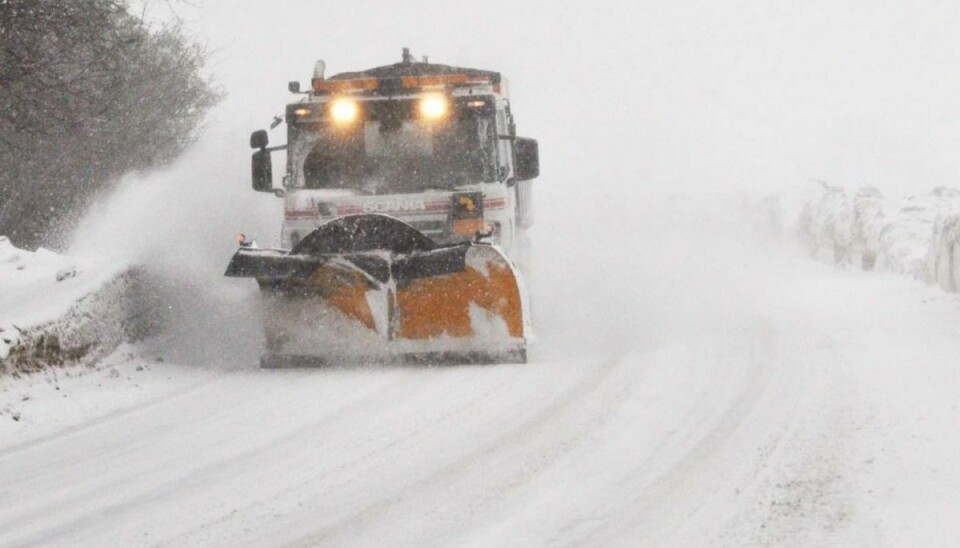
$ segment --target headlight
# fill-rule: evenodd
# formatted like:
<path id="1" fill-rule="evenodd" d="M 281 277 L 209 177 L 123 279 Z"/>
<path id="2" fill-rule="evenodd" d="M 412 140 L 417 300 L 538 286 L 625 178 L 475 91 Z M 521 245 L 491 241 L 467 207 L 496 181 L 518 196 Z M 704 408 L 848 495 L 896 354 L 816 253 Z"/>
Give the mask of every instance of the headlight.
<path id="1" fill-rule="evenodd" d="M 419 109 L 421 117 L 426 120 L 439 120 L 446 116 L 449 109 L 449 101 L 445 96 L 439 95 L 430 95 L 421 99 L 419 105 Z"/>
<path id="2" fill-rule="evenodd" d="M 358 117 L 359 111 L 359 107 L 356 101 L 348 98 L 339 98 L 332 101 L 330 108 L 330 113 L 334 121 L 338 124 L 348 124 L 353 122 Z"/>

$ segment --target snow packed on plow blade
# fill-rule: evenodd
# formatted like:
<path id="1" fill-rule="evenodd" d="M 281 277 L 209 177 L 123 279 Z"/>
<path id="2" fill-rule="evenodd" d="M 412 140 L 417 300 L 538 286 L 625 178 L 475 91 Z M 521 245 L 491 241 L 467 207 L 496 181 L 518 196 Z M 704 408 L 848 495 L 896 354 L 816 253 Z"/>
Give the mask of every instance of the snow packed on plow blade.
<path id="1" fill-rule="evenodd" d="M 342 217 L 317 228 L 290 251 L 242 248 L 233 256 L 225 275 L 256 278 L 260 284 L 268 353 L 261 362 L 266 367 L 297 366 L 349 361 L 396 361 L 434 363 L 525 362 L 528 334 L 526 297 L 514 266 L 498 247 L 473 241 L 441 246 L 407 224 L 388 216 L 371 214 Z"/>

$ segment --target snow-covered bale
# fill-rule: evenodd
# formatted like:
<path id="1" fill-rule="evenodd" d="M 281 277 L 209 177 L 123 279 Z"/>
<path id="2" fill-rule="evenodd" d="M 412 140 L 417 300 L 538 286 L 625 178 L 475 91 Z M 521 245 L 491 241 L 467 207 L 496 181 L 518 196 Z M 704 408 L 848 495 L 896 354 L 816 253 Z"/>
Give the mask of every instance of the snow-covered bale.
<path id="1" fill-rule="evenodd" d="M 44 249 L 32 252 L 16 248 L 7 238 L 0 236 L 0 374 L 32 371 L 51 366 L 89 364 L 113 351 L 127 336 L 137 315 L 131 295 L 135 274 L 124 264 L 103 264 L 60 255 Z"/>
<path id="2" fill-rule="evenodd" d="M 847 264 L 853 242 L 854 214 L 854 202 L 843 188 L 822 184 L 823 192 L 816 198 L 807 203 L 801 214 L 800 229 L 807 236 L 811 253 L 815 258 L 832 261 L 838 264 Z"/>
<path id="3" fill-rule="evenodd" d="M 934 226 L 934 236 L 926 258 L 927 279 L 947 291 L 954 292 L 960 291 L 960 233 L 960 191 L 949 189 L 936 189 L 936 193 L 951 201 L 955 205 L 952 209 L 939 216 Z"/>
<path id="4" fill-rule="evenodd" d="M 862 268 L 902 273 L 930 283 L 936 283 L 948 291 L 957 291 L 960 286 L 960 258 L 955 250 L 960 241 L 960 191 L 938 188 L 928 195 L 894 199 L 885 198 L 873 187 L 860 188 L 852 197 L 845 188 L 822 184 L 822 192 L 806 204 L 801 219 L 800 226 L 814 256 L 841 265 L 860 264 Z"/>
<path id="5" fill-rule="evenodd" d="M 853 200 L 853 218 L 851 254 L 851 261 L 858 257 L 862 268 L 869 270 L 875 268 L 878 252 L 881 247 L 881 237 L 885 221 L 887 217 L 883 208 L 883 197 L 879 190 L 873 187 L 864 187 L 857 192 Z"/>

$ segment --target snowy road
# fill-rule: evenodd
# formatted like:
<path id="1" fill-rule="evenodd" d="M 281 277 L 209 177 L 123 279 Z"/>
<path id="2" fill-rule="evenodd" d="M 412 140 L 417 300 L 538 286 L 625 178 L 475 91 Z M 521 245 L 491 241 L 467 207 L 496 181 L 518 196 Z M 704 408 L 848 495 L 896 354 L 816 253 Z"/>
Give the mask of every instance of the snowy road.
<path id="1" fill-rule="evenodd" d="M 637 262 L 639 291 L 617 310 L 608 307 L 619 297 L 613 289 L 602 290 L 591 304 L 562 304 L 588 282 L 539 280 L 543 350 L 526 366 L 430 368 L 374 367 L 263 372 L 247 365 L 221 368 L 150 363 L 146 371 L 136 371 L 137 360 L 57 382 L 11 381 L 0 395 L 23 408 L 17 424 L 4 418 L 0 438 L 0 545 L 289 546 L 937 546 L 959 538 L 960 446 L 960 379 L 955 371 L 960 349 L 960 306 L 955 298 L 899 277 L 836 270 L 811 261 L 786 245 L 731 239 L 727 232 L 700 246 L 689 235 L 641 239 Z M 612 334 L 606 329 L 619 314 L 629 314 L 630 326 Z M 88 401 L 106 391 L 111 403 Z M 582 323 L 562 319 L 577 313 Z"/>

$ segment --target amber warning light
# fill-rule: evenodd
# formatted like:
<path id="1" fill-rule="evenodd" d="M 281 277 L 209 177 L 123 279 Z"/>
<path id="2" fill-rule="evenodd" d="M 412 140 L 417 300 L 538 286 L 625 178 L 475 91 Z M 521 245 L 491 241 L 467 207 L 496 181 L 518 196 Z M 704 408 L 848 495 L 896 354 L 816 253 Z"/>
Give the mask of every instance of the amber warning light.
<path id="1" fill-rule="evenodd" d="M 452 230 L 455 235 L 466 237 L 473 237 L 479 232 L 483 233 L 486 229 L 486 224 L 483 217 L 483 194 L 478 192 L 476 193 L 461 193 L 452 195 L 452 206 L 451 210 L 452 224 Z"/>

